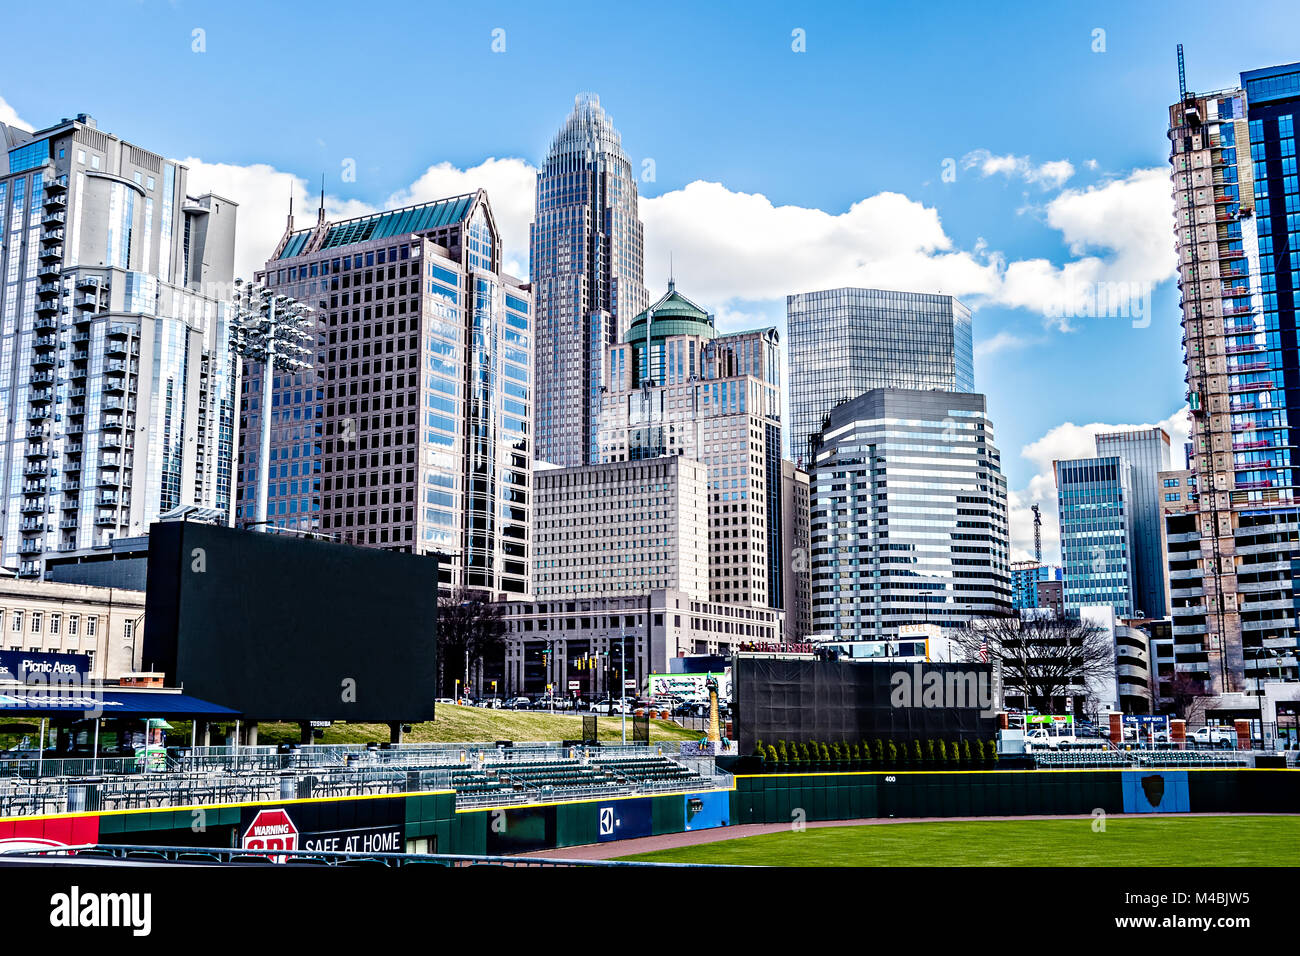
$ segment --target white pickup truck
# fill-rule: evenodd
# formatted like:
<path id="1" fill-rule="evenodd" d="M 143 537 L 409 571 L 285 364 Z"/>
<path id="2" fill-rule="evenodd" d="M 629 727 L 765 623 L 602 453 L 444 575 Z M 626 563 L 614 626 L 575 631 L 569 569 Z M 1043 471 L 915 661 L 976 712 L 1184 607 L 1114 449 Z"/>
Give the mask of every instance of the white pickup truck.
<path id="1" fill-rule="evenodd" d="M 1206 746 L 1225 746 L 1230 745 L 1235 746 L 1237 742 L 1237 734 L 1234 727 L 1200 727 L 1191 735 L 1191 739 L 1199 745 Z"/>
<path id="2" fill-rule="evenodd" d="M 1078 739 L 1070 735 L 1054 735 L 1044 728 L 1039 728 L 1026 733 L 1025 742 L 1026 751 L 1031 752 L 1036 749 L 1047 749 L 1054 750 L 1058 749 L 1063 745 L 1069 746 L 1078 743 Z"/>

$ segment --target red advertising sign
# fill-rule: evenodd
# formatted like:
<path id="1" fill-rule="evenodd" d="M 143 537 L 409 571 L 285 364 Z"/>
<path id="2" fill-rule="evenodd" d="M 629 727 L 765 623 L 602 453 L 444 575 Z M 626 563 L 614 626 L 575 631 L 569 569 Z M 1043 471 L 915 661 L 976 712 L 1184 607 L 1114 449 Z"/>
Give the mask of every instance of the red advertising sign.
<path id="1" fill-rule="evenodd" d="M 247 828 L 243 836 L 242 845 L 244 849 L 262 851 L 267 850 L 273 851 L 298 850 L 299 830 L 284 809 L 270 809 L 260 811 Z M 268 853 L 267 857 L 277 863 L 282 863 L 286 860 L 283 854 L 276 855 Z"/>

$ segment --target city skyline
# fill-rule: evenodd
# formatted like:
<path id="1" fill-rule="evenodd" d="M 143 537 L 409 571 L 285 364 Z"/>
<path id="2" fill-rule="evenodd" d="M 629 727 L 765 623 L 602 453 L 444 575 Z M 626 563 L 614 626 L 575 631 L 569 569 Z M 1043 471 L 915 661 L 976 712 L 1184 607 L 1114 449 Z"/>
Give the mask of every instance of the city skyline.
<path id="1" fill-rule="evenodd" d="M 1001 109 L 948 117 L 944 124 L 916 123 L 886 151 L 868 146 L 872 131 L 847 129 L 836 121 L 855 102 L 847 91 L 897 69 L 918 53 L 921 24 L 840 9 L 799 17 L 762 5 L 743 23 L 721 13 L 695 11 L 698 28 L 679 49 L 656 49 L 655 64 L 714 54 L 693 82 L 660 67 L 655 85 L 640 82 L 637 72 L 562 56 L 574 41 L 539 15 L 506 8 L 491 20 L 453 11 L 439 27 L 464 46 L 451 52 L 505 99 L 502 113 L 465 135 L 395 125 L 383 148 L 332 117 L 359 104 L 356 84 L 329 83 L 332 107 L 308 103 L 274 119 L 219 114 L 207 127 L 169 128 L 167 103 L 148 109 L 105 90 L 86 102 L 52 86 L 5 85 L 0 108 L 36 126 L 83 108 L 133 140 L 150 142 L 166 156 L 189 157 L 198 188 L 245 190 L 240 233 L 266 235 L 258 220 L 282 224 L 291 188 L 306 209 L 326 171 L 326 206 L 332 220 L 486 187 L 502 221 L 507 271 L 524 279 L 536 173 L 557 121 L 578 90 L 595 90 L 616 117 L 641 190 L 649 287 L 664 281 L 672 255 L 678 280 L 717 307 L 720 330 L 784 323 L 780 302 L 785 295 L 843 284 L 958 294 L 974 309 L 977 377 L 991 376 L 990 408 L 1001 424 L 1011 496 L 1015 555 L 1028 556 L 1030 502 L 1054 515 L 1050 460 L 1087 453 L 1093 433 L 1128 426 L 1164 424 L 1177 444 L 1184 431 L 1180 372 L 1166 360 L 1179 338 L 1170 238 L 1166 142 L 1150 129 L 1176 87 L 1174 44 L 1187 42 L 1190 86 L 1207 90 L 1234 84 L 1239 69 L 1290 61 L 1284 35 L 1237 37 L 1228 49 L 1210 28 L 1165 3 L 1136 10 L 1110 4 L 1048 20 L 1022 5 L 1015 30 L 999 34 L 978 23 L 978 12 L 948 6 L 943 19 L 978 38 L 989 56 L 954 57 L 943 41 L 921 61 L 934 71 L 878 114 L 886 126 L 940 105 L 947 58 Z M 292 38 L 308 28 L 270 10 L 262 37 L 233 29 L 239 11 L 194 13 L 173 9 L 107 26 L 105 50 L 119 31 L 132 31 L 133 49 L 188 78 L 167 96 L 202 94 L 217 82 L 237 90 L 254 79 L 230 76 L 232 59 L 255 56 L 278 24 Z M 1138 321 L 1048 315 L 1044 286 L 1096 277 L 1154 283 L 1147 315 Z M 1083 398 L 1050 386 L 1081 367 L 1091 375 L 1124 377 L 1132 387 Z M 726 95 L 720 67 L 743 59 L 762 65 L 752 77 L 760 106 Z M 847 56 L 865 30 L 881 54 L 873 66 L 858 65 Z M 858 266 L 853 253 L 888 264 L 896 284 Z M 759 145 L 774 122 L 791 132 L 780 151 Z M 899 224 L 887 245 L 871 241 L 874 223 L 892 217 Z M 1067 119 L 1044 107 L 1068 97 L 1084 111 Z M 364 100 L 382 123 L 401 106 Z M 830 235 L 851 237 L 861 248 L 835 251 Z M 385 38 L 398 57 L 416 37 Z M 14 50 L 15 76 L 24 74 L 29 52 Z M 744 223 L 742 236 L 719 235 L 719 224 Z M 1056 529 L 1044 527 L 1047 556 L 1056 551 Z M 1295 13 L 1278 5 L 1272 22 L 1294 22 Z M 694 234 L 682 227 L 698 214 L 706 221 Z M 312 41 L 327 50 L 340 41 L 324 35 Z M 791 281 L 792 269 L 810 273 L 809 282 Z M 1037 396 L 1026 408 L 1016 404 L 1018 393 Z M 998 67 L 1014 50 L 1017 69 Z M 264 262 L 267 247 L 244 258 Z M 86 51 L 92 67 L 103 51 Z"/>

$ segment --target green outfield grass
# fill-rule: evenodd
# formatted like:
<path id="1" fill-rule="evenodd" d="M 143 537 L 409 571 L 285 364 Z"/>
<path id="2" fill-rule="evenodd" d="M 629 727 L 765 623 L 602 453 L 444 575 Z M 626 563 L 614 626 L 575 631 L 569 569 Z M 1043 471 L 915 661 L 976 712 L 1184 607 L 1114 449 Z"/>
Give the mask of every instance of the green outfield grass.
<path id="1" fill-rule="evenodd" d="M 811 828 L 798 832 L 782 832 L 627 856 L 627 860 L 770 866 L 1291 866 L 1300 850 L 1300 816 L 1226 817 L 1108 817 L 1103 832 L 1094 832 L 1092 819 L 988 822 L 933 822 Z"/>

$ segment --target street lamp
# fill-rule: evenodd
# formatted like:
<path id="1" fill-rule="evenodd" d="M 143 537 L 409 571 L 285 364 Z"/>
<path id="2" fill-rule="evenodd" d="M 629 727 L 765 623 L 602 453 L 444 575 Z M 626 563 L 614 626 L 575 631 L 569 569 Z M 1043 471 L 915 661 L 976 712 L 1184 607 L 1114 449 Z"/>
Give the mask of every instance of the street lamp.
<path id="1" fill-rule="evenodd" d="M 243 359 L 259 363 L 263 366 L 261 396 L 257 499 L 253 525 L 265 532 L 269 523 L 267 511 L 270 470 L 270 438 L 274 375 L 275 371 L 294 372 L 311 369 L 312 350 L 306 343 L 315 343 L 315 315 L 309 307 L 285 295 L 241 279 L 235 282 L 231 336 L 231 349 Z"/>

